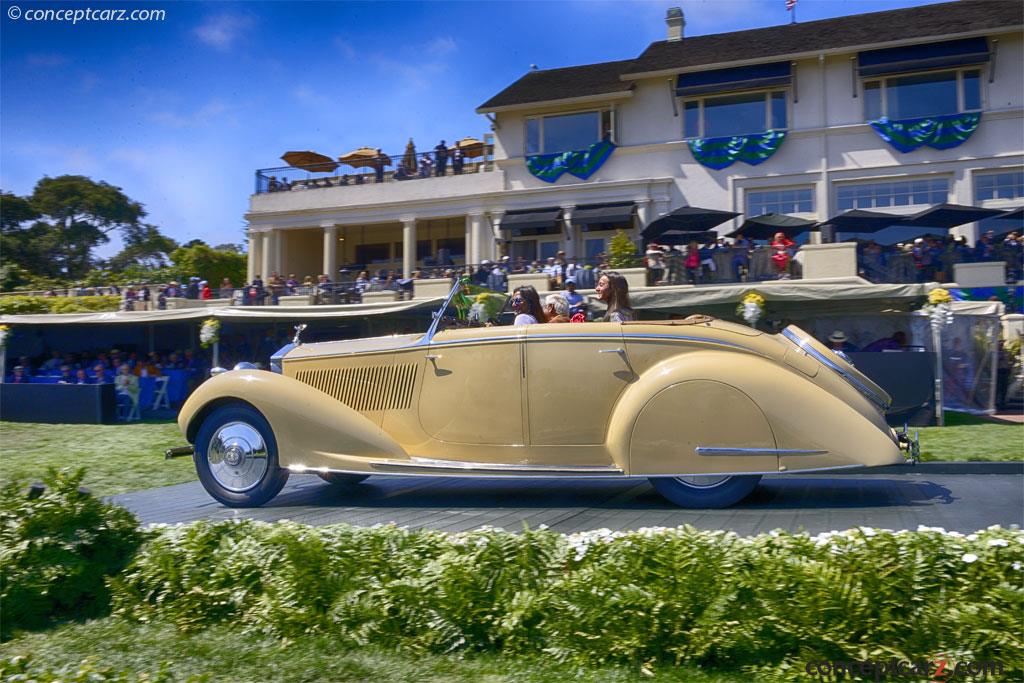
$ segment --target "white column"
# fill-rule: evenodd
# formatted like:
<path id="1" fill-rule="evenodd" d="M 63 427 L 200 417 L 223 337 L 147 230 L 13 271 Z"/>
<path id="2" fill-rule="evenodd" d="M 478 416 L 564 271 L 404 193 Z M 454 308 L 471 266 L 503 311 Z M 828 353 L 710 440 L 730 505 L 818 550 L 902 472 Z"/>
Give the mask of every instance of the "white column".
<path id="1" fill-rule="evenodd" d="M 485 259 L 493 260 L 494 252 L 494 241 L 490 234 L 482 211 L 468 214 L 467 218 L 469 222 L 470 229 L 469 232 L 472 233 L 473 242 L 472 263 L 479 263 Z"/>
<path id="2" fill-rule="evenodd" d="M 563 233 L 562 248 L 566 253 L 566 257 L 569 259 L 575 258 L 577 250 L 576 245 L 578 241 L 575 228 L 571 218 L 576 205 L 569 205 L 567 206 L 562 206 L 563 212 Z"/>
<path id="3" fill-rule="evenodd" d="M 474 242 L 474 234 L 472 216 L 467 214 L 465 218 L 465 260 L 467 264 L 475 264 L 479 263 L 478 256 Z"/>
<path id="4" fill-rule="evenodd" d="M 247 284 L 253 280 L 258 265 L 259 235 L 251 229 L 248 232 L 247 276 L 246 283 L 232 283 L 235 284 Z"/>
<path id="5" fill-rule="evenodd" d="M 412 273 L 416 268 L 416 217 L 404 216 L 400 218 L 403 228 L 403 255 L 402 259 L 403 267 L 403 277 L 410 278 Z"/>
<path id="6" fill-rule="evenodd" d="M 333 283 L 337 278 L 337 226 L 332 223 L 325 223 L 320 225 L 323 229 L 323 246 L 322 273 L 326 274 Z"/>
<path id="7" fill-rule="evenodd" d="M 261 247 L 260 251 L 261 259 L 260 275 L 265 283 L 269 280 L 270 274 L 272 271 L 274 261 L 272 260 L 273 240 L 273 228 L 262 232 Z"/>
<path id="8" fill-rule="evenodd" d="M 501 225 L 505 212 L 502 210 L 489 211 L 490 222 L 492 230 L 491 242 L 493 243 L 493 252 L 496 260 L 499 260 L 501 256 L 506 255 L 503 251 L 505 250 L 504 241 L 504 236 L 502 232 Z"/>
<path id="9" fill-rule="evenodd" d="M 637 207 L 637 216 L 639 224 L 639 228 L 641 231 L 647 227 L 653 219 L 651 215 L 652 207 L 652 200 L 649 198 L 641 198 L 634 201 Z"/>
<path id="10" fill-rule="evenodd" d="M 271 243 L 272 247 L 271 258 L 271 270 L 282 274 L 283 265 L 282 260 L 282 243 L 283 241 L 282 230 L 278 229 L 274 229 L 271 234 Z"/>

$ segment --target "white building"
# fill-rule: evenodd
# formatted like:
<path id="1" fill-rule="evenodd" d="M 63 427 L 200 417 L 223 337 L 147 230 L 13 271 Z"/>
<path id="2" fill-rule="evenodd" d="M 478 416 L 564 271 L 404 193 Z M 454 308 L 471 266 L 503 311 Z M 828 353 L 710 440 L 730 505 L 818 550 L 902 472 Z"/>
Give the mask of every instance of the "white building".
<path id="1" fill-rule="evenodd" d="M 379 184 L 339 185 L 253 194 L 249 214 L 249 273 L 335 274 L 343 264 L 412 271 L 443 248 L 471 263 L 505 254 L 533 258 L 553 255 L 559 248 L 578 258 L 606 251 L 606 239 L 620 226 L 638 232 L 656 218 L 685 205 L 750 214 L 776 212 L 823 221 L 853 207 L 909 214 L 942 202 L 1004 209 L 1024 203 L 1024 12 L 1018 0 L 964 0 L 920 7 L 688 38 L 681 10 L 669 10 L 666 40 L 653 43 L 634 60 L 529 72 L 476 109 L 492 121 L 494 158 L 470 173 Z M 576 177 L 569 172 L 550 183 L 532 173 L 551 164 L 550 154 L 589 149 L 593 158 L 601 154 L 603 138 L 615 144 L 608 159 Z M 879 133 L 917 126 L 914 151 L 901 151 Z M 977 226 L 957 228 L 973 239 Z M 719 228 L 723 233 L 739 225 L 740 218 Z M 715 168 L 738 154 L 731 166 Z"/>

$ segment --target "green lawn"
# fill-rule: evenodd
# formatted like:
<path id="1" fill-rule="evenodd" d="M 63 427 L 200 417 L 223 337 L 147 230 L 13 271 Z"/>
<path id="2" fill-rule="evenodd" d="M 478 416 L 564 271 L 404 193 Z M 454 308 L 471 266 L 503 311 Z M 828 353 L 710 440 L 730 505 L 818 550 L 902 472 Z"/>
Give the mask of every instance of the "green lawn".
<path id="1" fill-rule="evenodd" d="M 130 424 L 96 425 L 46 424 L 0 422 L 0 485 L 16 478 L 38 479 L 49 467 L 86 467 L 85 483 L 97 495 L 108 495 L 185 482 L 197 478 L 190 458 L 163 459 L 165 448 L 187 444 L 174 421 L 144 421 Z"/>
<path id="2" fill-rule="evenodd" d="M 946 412 L 946 426 L 920 428 L 920 442 L 923 461 L 951 461 L 960 460 L 983 461 L 1024 461 L 1024 424 L 1003 424 L 961 413 Z"/>
<path id="3" fill-rule="evenodd" d="M 86 484 L 98 495 L 108 495 L 195 480 L 195 472 L 190 458 L 163 459 L 164 449 L 186 443 L 172 421 L 145 421 L 131 424 L 101 425 L 59 425 L 0 422 L 0 485 L 17 477 L 36 479 L 49 467 L 83 466 L 87 468 Z M 1024 460 L 1024 425 L 997 424 L 980 418 L 947 412 L 947 427 L 920 428 L 923 461 L 971 460 L 998 461 Z"/>
<path id="4" fill-rule="evenodd" d="M 108 668 L 133 680 L 157 673 L 163 664 L 167 681 L 217 681 L 275 683 L 365 682 L 412 683 L 559 683 L 570 680 L 597 683 L 624 683 L 650 680 L 652 672 L 657 680 L 702 683 L 738 683 L 752 680 L 750 675 L 739 673 L 708 673 L 696 668 L 659 668 L 645 673 L 629 668 L 582 668 L 537 658 L 505 658 L 493 655 L 447 656 L 389 651 L 374 647 L 346 649 L 324 636 L 308 636 L 283 642 L 268 636 L 248 634 L 221 626 L 190 635 L 182 635 L 173 626 L 159 623 L 139 624 L 113 617 L 80 624 L 67 625 L 45 633 L 27 635 L 0 646 L 0 657 L 30 656 L 30 672 L 76 667 L 87 658 L 97 668 Z"/>

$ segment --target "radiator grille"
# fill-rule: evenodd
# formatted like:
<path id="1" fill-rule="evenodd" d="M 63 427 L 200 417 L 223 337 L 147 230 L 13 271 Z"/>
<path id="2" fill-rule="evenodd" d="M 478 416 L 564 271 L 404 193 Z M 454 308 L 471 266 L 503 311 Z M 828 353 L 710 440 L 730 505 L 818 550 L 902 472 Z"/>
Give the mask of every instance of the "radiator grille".
<path id="1" fill-rule="evenodd" d="M 416 372 L 415 364 L 394 365 L 318 370 L 301 370 L 296 375 L 296 379 L 330 395 L 358 412 L 367 412 L 391 410 L 406 410 L 411 408 Z"/>

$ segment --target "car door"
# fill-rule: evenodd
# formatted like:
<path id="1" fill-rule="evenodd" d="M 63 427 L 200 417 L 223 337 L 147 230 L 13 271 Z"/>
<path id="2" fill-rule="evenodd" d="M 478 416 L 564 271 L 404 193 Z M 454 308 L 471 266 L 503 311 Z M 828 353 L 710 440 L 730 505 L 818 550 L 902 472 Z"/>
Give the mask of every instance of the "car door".
<path id="1" fill-rule="evenodd" d="M 636 378 L 630 366 L 619 323 L 590 323 L 586 324 L 548 324 L 528 327 L 525 346 L 525 364 L 529 441 L 531 446 L 578 446 L 603 444 L 612 410 L 625 387 Z"/>
<path id="2" fill-rule="evenodd" d="M 437 333 L 431 341 L 424 359 L 423 382 L 419 402 L 420 423 L 425 432 L 437 440 L 458 444 L 509 445 L 525 445 L 522 387 L 523 383 L 522 344 L 525 333 L 523 327 L 493 327 L 450 330 Z"/>

